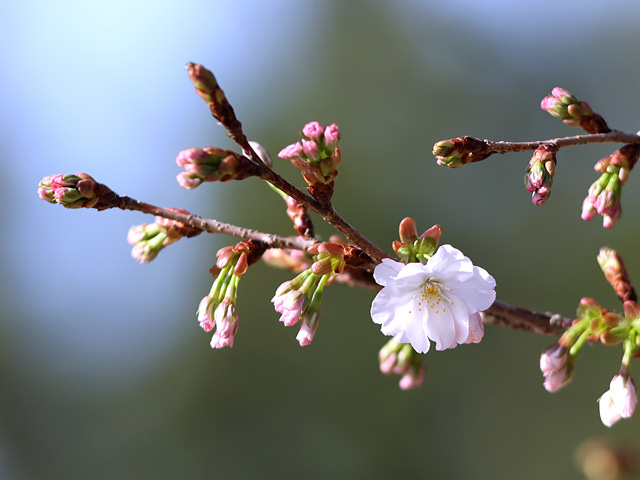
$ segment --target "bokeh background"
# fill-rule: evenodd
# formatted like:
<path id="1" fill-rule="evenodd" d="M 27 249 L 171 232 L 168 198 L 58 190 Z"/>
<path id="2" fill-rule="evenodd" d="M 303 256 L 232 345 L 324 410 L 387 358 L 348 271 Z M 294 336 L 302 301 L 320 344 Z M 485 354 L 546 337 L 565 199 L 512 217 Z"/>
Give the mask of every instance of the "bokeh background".
<path id="1" fill-rule="evenodd" d="M 454 244 L 496 277 L 500 300 L 571 317 L 581 296 L 593 296 L 610 309 L 619 307 L 595 260 L 600 245 L 615 247 L 624 257 L 633 278 L 640 279 L 640 188 L 633 173 L 625 190 L 622 219 L 611 232 L 579 219 L 581 202 L 595 175 L 592 164 L 615 149 L 612 145 L 578 147 L 560 152 L 553 196 L 545 207 L 533 207 L 521 180 L 530 153 L 498 157 L 454 171 L 436 165 L 430 149 L 434 141 L 466 134 L 498 140 L 532 140 L 579 133 L 537 108 L 553 86 L 563 86 L 590 103 L 614 128 L 634 132 L 638 127 L 639 39 L 637 24 L 640 4 L 631 0 L 614 2 L 473 0 L 385 2 L 381 0 L 272 1 L 32 1 L 0 3 L 0 125 L 2 250 L 0 330 L 0 479 L 377 478 L 502 479 L 583 478 L 573 465 L 573 451 L 586 437 L 606 437 L 623 443 L 638 438 L 638 417 L 607 429 L 600 424 L 596 401 L 617 371 L 621 351 L 596 346 L 583 352 L 573 384 L 552 396 L 543 389 L 537 359 L 553 338 L 488 326 L 482 344 L 427 354 L 428 374 L 424 388 L 404 393 L 377 369 L 377 349 L 386 341 L 367 314 L 373 293 L 337 286 L 327 289 L 320 328 L 312 346 L 301 349 L 295 340 L 296 328 L 283 328 L 269 301 L 276 287 L 291 275 L 256 264 L 240 285 L 240 331 L 233 350 L 211 351 L 208 334 L 198 328 L 194 311 L 212 283 L 208 273 L 218 249 L 234 240 L 204 235 L 169 247 L 153 263 L 142 266 L 132 260 L 126 238 L 128 227 L 151 219 L 133 212 L 69 211 L 37 199 L 37 182 L 47 174 L 85 171 L 122 194 L 160 205 L 186 208 L 204 216 L 285 235 L 293 233 L 280 199 L 257 179 L 181 190 L 176 181 L 175 154 L 186 147 L 210 145 L 234 148 L 194 92 L 182 65 L 189 60 L 213 69 L 250 136 L 274 154 L 297 138 L 302 125 L 312 119 L 341 126 L 343 159 L 333 204 L 374 242 L 388 250 L 403 216 L 413 216 L 422 230 L 438 222 L 444 229 L 443 242 Z M 276 168 L 298 185 L 297 171 L 281 160 Z M 326 238 L 333 231 L 317 222 L 318 232 Z"/>

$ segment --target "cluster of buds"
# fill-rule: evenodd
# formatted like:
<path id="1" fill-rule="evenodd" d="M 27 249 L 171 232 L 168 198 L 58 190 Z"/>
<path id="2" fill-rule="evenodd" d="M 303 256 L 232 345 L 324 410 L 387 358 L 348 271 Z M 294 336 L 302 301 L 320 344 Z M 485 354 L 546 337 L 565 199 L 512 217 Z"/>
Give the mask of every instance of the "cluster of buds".
<path id="1" fill-rule="evenodd" d="M 130 228 L 127 238 L 128 243 L 133 246 L 131 254 L 134 259 L 141 263 L 147 263 L 155 259 L 162 249 L 184 237 L 193 237 L 202 233 L 202 230 L 186 225 L 184 223 L 162 217 L 156 216 L 155 223 L 137 225 Z M 179 213 L 189 214 L 189 212 L 183 209 L 168 209 Z"/>
<path id="2" fill-rule="evenodd" d="M 402 375 L 399 383 L 400 389 L 407 390 L 419 387 L 424 383 L 425 373 L 425 369 L 421 354 L 415 351 L 410 344 L 396 342 L 392 339 L 383 346 L 379 352 L 380 371 L 386 375 L 395 374 Z"/>
<path id="3" fill-rule="evenodd" d="M 436 250 L 440 241 L 442 234 L 442 229 L 439 225 L 435 225 L 426 230 L 419 238 L 415 221 L 411 217 L 406 217 L 400 222 L 399 231 L 400 240 L 393 241 L 392 248 L 401 260 L 405 263 L 417 262 L 426 263 Z"/>
<path id="4" fill-rule="evenodd" d="M 338 145 L 340 137 L 339 127 L 335 124 L 330 125 L 325 128 L 319 122 L 313 121 L 305 125 L 302 131 L 303 139 L 286 147 L 277 155 L 281 158 L 289 159 L 293 165 L 301 171 L 305 180 L 309 186 L 307 190 L 323 205 L 329 204 L 333 193 L 334 185 L 334 180 L 338 173 L 338 167 L 341 160 L 341 152 Z"/>
<path id="5" fill-rule="evenodd" d="M 603 215 L 603 226 L 610 229 L 621 215 L 621 191 L 640 154 L 640 145 L 628 144 L 617 150 L 611 155 L 602 159 L 596 163 L 594 169 L 602 173 L 601 177 L 591 185 L 582 207 L 582 219 L 589 221 L 597 214 Z"/>
<path id="6" fill-rule="evenodd" d="M 197 313 L 200 326 L 207 332 L 216 329 L 210 343 L 212 348 L 233 347 L 234 339 L 238 329 L 237 294 L 240 277 L 245 274 L 250 264 L 259 259 L 265 249 L 262 243 L 251 240 L 245 240 L 234 246 L 225 247 L 219 250 L 217 254 L 218 259 L 216 265 L 211 269 L 212 275 L 216 276 L 209 294 L 201 300 Z"/>
<path id="7" fill-rule="evenodd" d="M 545 110 L 555 117 L 559 118 L 567 125 L 581 128 L 591 134 L 600 133 L 605 133 L 611 131 L 603 118 L 598 114 L 594 112 L 588 103 L 579 100 L 569 92 L 561 88 L 557 87 L 552 90 L 551 96 L 546 96 L 541 102 L 541 108 Z"/>
<path id="8" fill-rule="evenodd" d="M 635 384 L 630 376 L 630 366 L 631 358 L 638 355 L 640 348 L 640 309 L 620 256 L 611 249 L 603 248 L 598 257 L 598 261 L 604 273 L 624 305 L 624 315 L 604 309 L 598 302 L 591 298 L 582 298 L 577 311 L 578 317 L 573 324 L 561 337 L 558 342 L 545 350 L 540 358 L 540 367 L 545 378 L 544 385 L 549 392 L 555 392 L 569 383 L 572 379 L 577 356 L 586 342 L 600 342 L 605 345 L 622 345 L 623 355 L 620 372 L 613 379 L 610 385 L 610 390 L 599 399 L 599 405 L 601 420 L 606 426 L 610 426 L 622 418 L 629 418 L 633 413 L 637 400 Z"/>
<path id="9" fill-rule="evenodd" d="M 438 164 L 442 166 L 447 166 L 451 168 L 457 168 L 470 163 L 484 160 L 493 154 L 490 147 L 484 140 L 468 136 L 455 138 L 441 141 L 434 144 L 433 153 L 436 158 Z"/>
<path id="10" fill-rule="evenodd" d="M 532 201 L 534 205 L 541 205 L 545 203 L 550 196 L 556 165 L 556 157 L 557 147 L 550 144 L 543 144 L 536 149 L 527 167 L 525 174 L 525 184 L 527 191 L 532 192 Z"/>
<path id="11" fill-rule="evenodd" d="M 309 248 L 308 252 L 314 256 L 314 261 L 310 268 L 303 271 L 293 279 L 280 285 L 271 301 L 274 305 L 274 309 L 281 314 L 280 320 L 286 326 L 292 326 L 301 321 L 301 326 L 296 338 L 302 347 L 308 345 L 312 342 L 318 327 L 320 318 L 320 309 L 323 295 L 324 287 L 332 282 L 338 274 L 344 270 L 345 264 L 345 246 L 333 243 L 318 243 Z"/>
<path id="12" fill-rule="evenodd" d="M 98 208 L 103 196 L 108 196 L 109 193 L 115 196 L 106 186 L 98 183 L 89 175 L 85 173 L 78 173 L 76 174 L 58 174 L 45 177 L 39 182 L 38 193 L 40 198 L 51 203 L 55 203 L 60 204 L 67 208 Z"/>
<path id="13" fill-rule="evenodd" d="M 218 181 L 225 182 L 231 180 L 241 180 L 257 174 L 256 165 L 247 158 L 232 151 L 210 146 L 202 148 L 191 148 L 181 151 L 176 158 L 176 164 L 186 170 L 177 174 L 177 180 L 180 186 L 186 189 L 194 189 L 204 182 L 211 182 Z"/>

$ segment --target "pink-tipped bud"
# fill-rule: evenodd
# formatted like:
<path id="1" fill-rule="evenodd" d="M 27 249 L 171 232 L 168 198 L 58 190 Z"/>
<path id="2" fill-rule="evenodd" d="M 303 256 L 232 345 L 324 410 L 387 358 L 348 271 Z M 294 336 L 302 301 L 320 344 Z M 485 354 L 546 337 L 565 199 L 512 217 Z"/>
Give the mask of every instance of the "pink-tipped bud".
<path id="1" fill-rule="evenodd" d="M 327 148 L 332 149 L 336 148 L 340 139 L 339 127 L 335 123 L 326 127 L 324 134 L 324 140 Z"/>
<path id="2" fill-rule="evenodd" d="M 300 329 L 296 337 L 301 347 L 302 346 L 306 346 L 310 344 L 313 340 L 318 327 L 320 317 L 318 312 L 311 315 L 305 315 L 301 324 Z"/>
<path id="3" fill-rule="evenodd" d="M 302 140 L 303 151 L 306 157 L 311 161 L 316 161 L 320 160 L 321 156 L 320 150 L 316 141 L 310 140 Z"/>
<path id="4" fill-rule="evenodd" d="M 553 145 L 549 144 L 545 144 L 538 147 L 534 153 L 525 172 L 525 186 L 527 190 L 532 193 L 532 202 L 536 205 L 542 205 L 547 201 L 550 195 L 555 173 L 557 148 Z"/>
<path id="5" fill-rule="evenodd" d="M 208 332 L 212 330 L 215 326 L 213 315 L 213 308 L 215 303 L 212 298 L 208 295 L 203 298 L 200 303 L 197 312 L 197 319 L 202 329 Z"/>
<path id="6" fill-rule="evenodd" d="M 301 142 L 297 142 L 290 145 L 281 150 L 278 154 L 278 158 L 289 159 L 296 158 L 300 156 L 303 152 L 303 148 Z"/>
<path id="7" fill-rule="evenodd" d="M 541 356 L 540 363 L 540 368 L 545 379 L 544 384 L 545 389 L 551 393 L 555 392 L 570 383 L 573 375 L 573 363 L 569 356 L 567 348 L 558 344 L 554 344 L 546 349 Z"/>
<path id="8" fill-rule="evenodd" d="M 210 344 L 212 348 L 216 348 L 233 347 L 235 336 L 238 330 L 238 315 L 234 303 L 226 300 L 219 304 L 214 313 L 216 331 L 212 338 Z"/>
<path id="9" fill-rule="evenodd" d="M 307 139 L 312 140 L 319 143 L 321 140 L 324 133 L 324 128 L 318 121 L 313 121 L 306 124 L 302 129 L 302 133 Z"/>
<path id="10" fill-rule="evenodd" d="M 412 389 L 417 388 L 423 385 L 425 377 L 425 370 L 424 365 L 420 365 L 420 368 L 416 369 L 409 369 L 402 377 L 399 383 L 399 387 L 403 390 L 407 391 Z"/>

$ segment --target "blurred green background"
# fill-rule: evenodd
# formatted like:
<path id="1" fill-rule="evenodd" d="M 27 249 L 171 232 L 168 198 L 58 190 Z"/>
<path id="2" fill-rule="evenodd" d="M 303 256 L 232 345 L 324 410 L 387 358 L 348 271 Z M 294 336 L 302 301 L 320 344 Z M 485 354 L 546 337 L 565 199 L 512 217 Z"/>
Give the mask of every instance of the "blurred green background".
<path id="1" fill-rule="evenodd" d="M 291 275 L 256 264 L 240 285 L 240 330 L 233 350 L 213 351 L 195 319 L 197 304 L 209 290 L 216 250 L 234 240 L 205 235 L 173 245 L 144 267 L 131 260 L 125 233 L 131 225 L 151 221 L 140 213 L 71 211 L 44 203 L 36 195 L 37 183 L 44 175 L 85 171 L 122 194 L 160 205 L 186 208 L 203 216 L 284 235 L 292 234 L 281 200 L 258 180 L 205 185 L 190 193 L 177 187 L 176 152 L 195 145 L 233 147 L 194 92 L 182 65 L 191 60 L 213 69 L 251 139 L 261 142 L 275 156 L 312 119 L 341 126 L 343 159 L 333 203 L 341 214 L 387 252 L 403 216 L 413 216 L 422 230 L 438 222 L 444 229 L 443 242 L 455 245 L 497 278 L 499 299 L 526 307 L 573 316 L 580 296 L 592 296 L 611 309 L 620 307 L 594 260 L 600 246 L 608 245 L 622 253 L 633 278 L 640 279 L 640 255 L 638 251 L 640 187 L 633 173 L 624 194 L 622 219 L 611 232 L 579 218 L 581 202 L 595 176 L 592 163 L 614 150 L 612 145 L 577 147 L 560 152 L 553 195 L 547 206 L 533 207 L 522 178 L 530 154 L 513 154 L 455 170 L 438 167 L 430 151 L 434 141 L 468 134 L 498 140 L 535 140 L 579 133 L 539 109 L 539 102 L 555 85 L 567 88 L 605 117 L 612 128 L 633 132 L 638 126 L 639 43 L 637 2 L 514 2 L 503 0 L 404 1 L 66 1 L 3 2 L 0 6 L 2 88 L 0 92 L 0 149 L 3 183 L 0 384 L 0 479 L 388 478 L 495 479 L 582 478 L 573 465 L 573 450 L 587 437 L 602 436 L 624 442 L 638 437 L 638 416 L 608 429 L 600 424 L 596 401 L 618 369 L 621 351 L 596 346 L 584 350 L 573 384 L 553 396 L 544 391 L 537 361 L 542 350 L 556 339 L 489 326 L 482 344 L 427 354 L 427 379 L 423 388 L 405 393 L 378 371 L 377 350 L 386 341 L 368 315 L 373 293 L 335 285 L 326 291 L 320 328 L 312 345 L 301 350 L 294 338 L 298 328 L 283 328 L 269 301 L 278 285 Z M 281 160 L 276 169 L 301 186 L 297 171 Z M 326 238 L 333 231 L 317 222 L 317 230 Z"/>

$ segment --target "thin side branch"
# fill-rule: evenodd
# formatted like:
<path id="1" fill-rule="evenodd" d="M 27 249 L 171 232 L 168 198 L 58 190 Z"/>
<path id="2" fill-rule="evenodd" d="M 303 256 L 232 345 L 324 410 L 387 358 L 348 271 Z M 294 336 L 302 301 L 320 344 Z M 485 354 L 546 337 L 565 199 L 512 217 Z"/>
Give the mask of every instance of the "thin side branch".
<path id="1" fill-rule="evenodd" d="M 483 323 L 505 326 L 515 330 L 523 330 L 545 335 L 561 335 L 565 330 L 571 326 L 573 320 L 557 314 L 541 313 L 526 309 L 496 300 L 493 305 L 482 314 Z"/>
<path id="2" fill-rule="evenodd" d="M 316 242 L 313 240 L 302 239 L 301 237 L 283 237 L 237 226 L 221 222 L 211 219 L 205 219 L 197 215 L 191 214 L 186 214 L 170 209 L 164 208 L 141 202 L 126 196 L 120 196 L 121 201 L 116 205 L 119 209 L 137 211 L 174 220 L 209 233 L 219 233 L 246 239 L 251 239 L 260 241 L 272 248 L 291 248 L 305 251 Z"/>
<path id="3" fill-rule="evenodd" d="M 487 146 L 487 151 L 491 153 L 503 154 L 513 152 L 533 150 L 537 149 L 540 145 L 551 144 L 555 145 L 558 149 L 573 146 L 600 143 L 625 143 L 640 144 L 640 136 L 636 134 L 630 134 L 614 130 L 607 133 L 601 133 L 580 135 L 569 137 L 561 137 L 553 139 L 529 142 L 509 142 L 503 141 L 495 142 L 488 140 L 483 140 Z"/>

